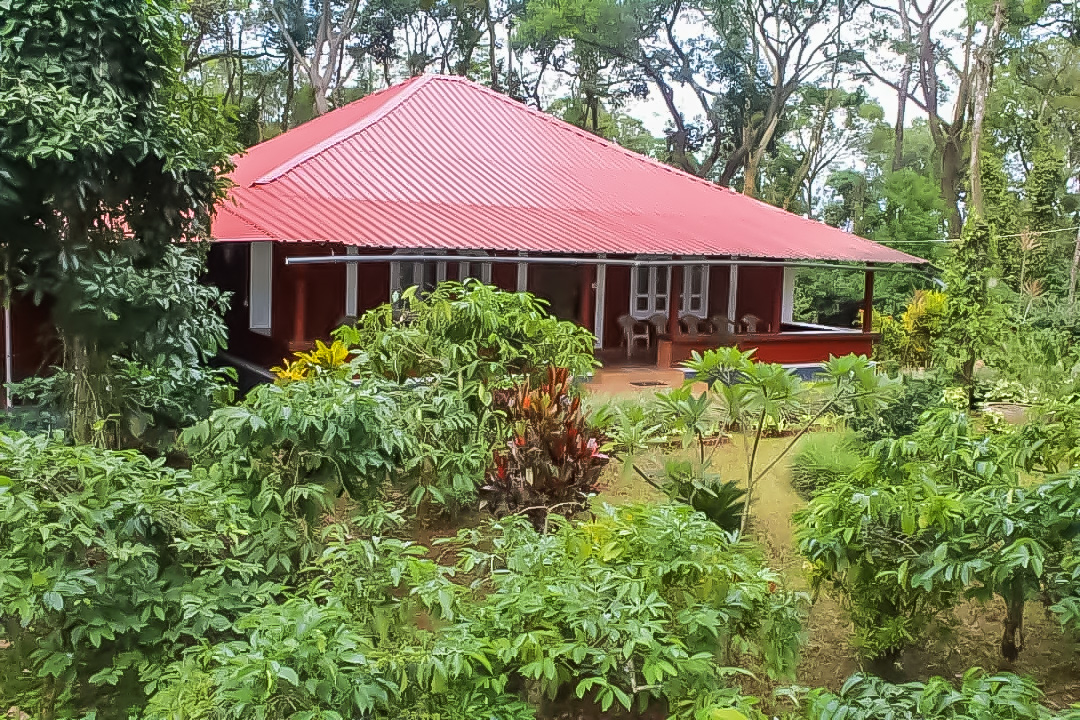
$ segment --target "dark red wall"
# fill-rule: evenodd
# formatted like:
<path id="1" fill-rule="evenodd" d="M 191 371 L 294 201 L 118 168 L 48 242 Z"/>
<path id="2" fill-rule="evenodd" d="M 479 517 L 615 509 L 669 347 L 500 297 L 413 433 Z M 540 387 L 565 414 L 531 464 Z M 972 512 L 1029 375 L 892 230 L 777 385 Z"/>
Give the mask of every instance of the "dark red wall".
<path id="1" fill-rule="evenodd" d="M 491 279 L 493 285 L 505 291 L 513 292 L 517 290 L 517 265 L 510 263 L 493 263 Z"/>
<path id="2" fill-rule="evenodd" d="M 622 343 L 622 331 L 618 323 L 618 318 L 629 313 L 630 309 L 630 280 L 631 268 L 627 266 L 618 266 L 608 265 L 606 271 L 605 286 L 604 327 L 603 348 L 608 349 L 619 348 Z"/>
<path id="3" fill-rule="evenodd" d="M 773 333 L 779 331 L 781 313 L 783 269 L 779 267 L 741 266 L 738 271 L 737 294 L 737 320 L 748 314 L 754 314 L 768 323 Z M 759 327 L 759 332 L 765 332 L 767 328 Z"/>
<path id="4" fill-rule="evenodd" d="M 726 266 L 710 266 L 709 271 L 709 294 L 708 317 L 719 316 L 726 316 L 730 273 L 730 268 Z"/>

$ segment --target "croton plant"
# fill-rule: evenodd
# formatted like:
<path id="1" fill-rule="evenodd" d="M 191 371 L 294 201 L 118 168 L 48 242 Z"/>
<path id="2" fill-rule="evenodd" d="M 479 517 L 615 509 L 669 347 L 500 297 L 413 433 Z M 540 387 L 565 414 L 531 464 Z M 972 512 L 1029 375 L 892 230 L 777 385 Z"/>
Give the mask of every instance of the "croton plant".
<path id="1" fill-rule="evenodd" d="M 522 512 L 541 530 L 549 513 L 571 514 L 583 508 L 589 496 L 596 492 L 599 477 L 609 458 L 599 451 L 605 438 L 587 422 L 580 398 L 572 394 L 572 379 L 567 368 L 549 367 L 542 382 L 535 387 L 528 380 L 513 388 L 497 392 L 493 399 L 496 408 L 504 412 L 510 427 L 510 437 L 505 448 L 496 450 L 492 468 L 483 487 L 484 503 L 498 515 Z"/>

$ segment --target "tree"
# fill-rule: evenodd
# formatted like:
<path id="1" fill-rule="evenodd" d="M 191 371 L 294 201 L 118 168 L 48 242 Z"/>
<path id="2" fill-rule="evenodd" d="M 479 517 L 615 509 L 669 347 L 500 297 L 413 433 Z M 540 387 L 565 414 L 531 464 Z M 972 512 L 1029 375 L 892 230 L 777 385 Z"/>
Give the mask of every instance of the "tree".
<path id="1" fill-rule="evenodd" d="M 314 15 L 310 20 L 314 28 L 309 56 L 294 39 L 289 29 L 292 25 L 286 21 L 285 12 L 295 12 L 294 6 L 300 5 L 304 0 L 274 0 L 269 6 L 270 12 L 278 24 L 280 31 L 296 62 L 306 74 L 314 95 L 315 114 L 321 115 L 329 109 L 329 94 L 338 85 L 344 82 L 350 73 L 343 71 L 347 43 L 355 33 L 357 14 L 360 0 L 321 0 Z"/>
<path id="2" fill-rule="evenodd" d="M 975 369 L 977 361 L 984 358 L 987 351 L 996 344 L 1001 332 L 1001 307 L 995 287 L 997 276 L 997 258 L 994 229 L 976 215 L 972 215 L 967 221 L 962 239 L 954 253 L 947 262 L 943 278 L 947 294 L 945 341 L 938 346 L 945 355 L 942 364 L 955 374 L 967 391 L 969 407 L 974 407 Z"/>
<path id="3" fill-rule="evenodd" d="M 75 272 L 107 250 L 128 257 L 136 268 L 156 265 L 171 242 L 196 237 L 205 226 L 223 187 L 219 178 L 228 166 L 231 147 L 219 108 L 192 93 L 180 80 L 182 62 L 178 6 L 171 0 L 77 0 L 43 10 L 34 0 L 13 0 L 5 5 L 6 24 L 0 29 L 0 114 L 5 120 L 5 131 L 0 137 L 0 174 L 8 180 L 7 190 L 0 199 L 0 223 L 5 229 L 5 287 L 30 282 L 36 294 L 57 297 Z M 109 357 L 100 352 L 95 338 L 58 308 L 53 312 L 63 344 L 63 368 L 72 376 L 72 430 L 78 441 L 89 441 L 95 421 L 94 400 Z"/>

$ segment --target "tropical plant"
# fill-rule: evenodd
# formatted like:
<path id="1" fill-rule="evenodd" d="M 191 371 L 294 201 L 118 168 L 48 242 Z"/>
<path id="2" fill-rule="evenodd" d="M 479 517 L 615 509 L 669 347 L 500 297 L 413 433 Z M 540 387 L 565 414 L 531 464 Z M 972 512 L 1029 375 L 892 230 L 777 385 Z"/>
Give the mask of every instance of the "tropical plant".
<path id="1" fill-rule="evenodd" d="M 607 710 L 614 706 L 642 708 L 666 700 L 673 718 L 740 717 L 753 714 L 753 698 L 745 698 L 729 680 L 735 659 L 784 675 L 793 670 L 799 648 L 801 597 L 782 588 L 779 576 L 761 565 L 759 557 L 688 507 L 605 507 L 594 520 L 578 525 L 553 516 L 553 532 L 541 535 L 522 515 L 507 517 L 487 530 L 469 529 L 441 542 L 458 557 L 456 567 L 440 565 L 425 548 L 392 537 L 400 517 L 384 514 L 326 528 L 327 550 L 304 570 L 305 584 L 237 619 L 238 634 L 195 647 L 166 669 L 147 708 L 147 717 L 294 717 L 297 712 L 349 714 L 383 720 L 394 718 L 528 718 L 550 698 L 580 698 Z"/>
<path id="2" fill-rule="evenodd" d="M 871 412 L 881 407 L 891 392 L 894 383 L 878 373 L 865 356 L 832 357 L 822 365 L 823 384 L 827 394 L 814 414 L 804 421 L 787 446 L 759 473 L 756 468 L 757 455 L 761 440 L 768 424 L 781 428 L 798 420 L 806 388 L 795 374 L 779 364 L 757 363 L 752 360 L 753 350 L 741 351 L 736 348 L 723 348 L 696 353 L 684 364 L 695 376 L 686 383 L 705 380 L 723 408 L 725 428 L 740 430 L 746 457 L 745 505 L 750 508 L 757 484 L 826 413 Z M 746 527 L 750 513 L 744 513 L 742 530 Z"/>
<path id="3" fill-rule="evenodd" d="M 1050 710 L 1041 704 L 1042 693 L 1033 681 L 1010 673 L 989 674 L 978 667 L 965 671 L 959 689 L 945 678 L 935 677 L 925 682 L 894 684 L 873 676 L 858 674 L 849 678 L 837 693 L 821 690 L 811 692 L 807 716 L 809 720 L 937 720 L 976 720 L 984 718 L 1010 718 L 1014 720 L 1049 720 L 1052 716 Z"/>
<path id="4" fill-rule="evenodd" d="M 261 520 L 252 531 L 264 537 L 263 547 L 276 549 L 263 560 L 270 572 L 281 566 L 292 572 L 318 552 L 318 520 L 343 493 L 362 505 L 379 497 L 388 478 L 404 457 L 416 457 L 415 436 L 400 430 L 400 410 L 390 383 L 370 378 L 365 381 L 349 382 L 329 375 L 314 375 L 306 381 L 256 387 L 240 405 L 222 408 L 184 432 L 182 439 L 194 462 L 215 477 L 245 489 Z"/>
<path id="5" fill-rule="evenodd" d="M 271 372 L 275 374 L 280 382 L 288 382 L 308 379 L 314 373 L 342 371 L 350 367 L 350 360 L 352 353 L 341 340 L 335 340 L 328 346 L 321 340 L 317 339 L 313 350 L 295 352 L 293 360 L 285 359 L 282 366 L 271 368 Z"/>
<path id="6" fill-rule="evenodd" d="M 505 663 L 541 696 L 555 697 L 564 691 L 580 697 L 593 696 L 604 710 L 614 704 L 644 709 L 653 699 L 668 699 L 669 707 L 684 706 L 681 717 L 742 703 L 725 681 L 737 656 L 760 664 L 770 675 L 785 676 L 795 668 L 800 641 L 800 596 L 782 589 L 781 577 L 763 567 L 755 553 L 686 505 L 604 507 L 593 521 L 575 526 L 555 517 L 556 532 L 542 537 L 520 516 L 498 526 L 490 538 L 470 529 L 459 534 L 460 572 L 480 576 L 474 585 L 484 598 L 477 615 Z"/>
<path id="7" fill-rule="evenodd" d="M 882 342 L 875 347 L 875 359 L 909 369 L 925 369 L 933 366 L 936 345 L 944 332 L 947 303 L 947 296 L 942 291 L 918 290 L 898 320 L 889 315 L 879 315 L 874 318 L 875 331 L 882 333 Z"/>
<path id="8" fill-rule="evenodd" d="M 570 514 L 584 508 L 590 496 L 598 491 L 597 481 L 609 458 L 599 450 L 606 439 L 589 426 L 579 398 L 572 395 L 569 371 L 565 368 L 549 367 L 545 381 L 535 388 L 527 381 L 515 389 L 495 391 L 494 407 L 503 412 L 510 427 L 510 439 L 505 450 L 496 449 L 493 467 L 482 490 L 486 503 L 494 507 L 497 517 L 512 512 L 526 514 L 540 530 L 546 526 L 548 513 L 556 509 L 562 514 Z"/>
<path id="9" fill-rule="evenodd" d="M 0 683 L 6 701 L 37 717 L 78 717 L 92 708 L 105 716 L 122 717 L 141 708 L 168 663 L 178 658 L 184 649 L 231 635 L 236 618 L 267 600 L 281 588 L 270 581 L 255 546 L 260 542 L 248 533 L 255 520 L 243 491 L 206 472 L 177 470 L 132 451 L 110 451 L 65 444 L 60 437 L 0 434 L 0 615 L 5 619 L 0 635 L 11 646 L 0 652 Z"/>
<path id="10" fill-rule="evenodd" d="M 944 387 L 941 379 L 936 375 L 928 375 L 922 378 L 904 375 L 900 377 L 899 389 L 884 402 L 883 406 L 869 412 L 856 412 L 845 417 L 846 427 L 859 434 L 864 441 L 873 442 L 888 438 L 899 438 L 913 433 L 918 426 L 920 418 L 925 412 L 941 405 L 943 401 Z"/>
<path id="11" fill-rule="evenodd" d="M 812 497 L 818 489 L 826 487 L 836 482 L 852 479 L 863 461 L 864 453 L 857 435 L 849 431 L 842 431 L 812 433 L 804 436 L 794 450 L 790 464 L 792 485 L 804 497 Z"/>
<path id="12" fill-rule="evenodd" d="M 95 253 L 70 269 L 66 283 L 53 292 L 54 314 L 64 313 L 63 325 L 77 328 L 84 338 L 92 338 L 94 350 L 103 356 L 84 401 L 98 420 L 89 439 L 109 447 L 136 446 L 168 449 L 178 430 L 208 416 L 210 412 L 232 398 L 233 371 L 209 366 L 217 354 L 226 347 L 227 330 L 223 317 L 227 307 L 227 294 L 200 281 L 205 271 L 205 247 L 168 245 L 154 262 L 139 261 L 115 249 Z M 13 388 L 14 395 L 59 419 L 54 427 L 72 429 L 76 378 L 65 368 L 54 368 L 49 377 L 35 378 Z"/>
<path id="13" fill-rule="evenodd" d="M 339 328 L 333 335 L 349 348 L 366 353 L 363 369 L 397 381 L 434 374 L 461 375 L 467 395 L 476 394 L 482 405 L 490 403 L 490 389 L 515 385 L 517 376 L 526 375 L 539 382 L 550 366 L 568 368 L 573 376 L 587 375 L 597 364 L 593 354 L 595 338 L 578 324 L 558 319 L 548 313 L 543 301 L 527 293 L 509 293 L 470 279 L 463 283 L 442 282 L 431 292 L 420 294 L 413 288 L 405 290 L 397 304 L 386 304 L 365 313 L 355 325 Z"/>
<path id="14" fill-rule="evenodd" d="M 52 317 L 62 337 L 63 367 L 70 379 L 66 394 L 71 430 L 80 443 L 92 440 L 94 424 L 106 418 L 111 361 L 117 347 L 97 336 L 102 326 L 86 319 L 102 320 L 129 343 L 138 344 L 142 333 L 158 327 L 158 318 L 200 310 L 190 299 L 191 289 L 175 286 L 165 271 L 144 278 L 138 273 L 160 266 L 172 242 L 194 239 L 204 232 L 211 209 L 224 192 L 223 175 L 234 147 L 220 108 L 182 82 L 180 3 L 170 0 L 81 0 L 45 7 L 36 0 L 13 0 L 4 4 L 0 41 L 0 112 L 6 129 L 0 138 L 0 227 L 4 227 L 4 300 L 11 298 L 11 288 L 27 285 L 36 298 L 49 297 Z M 164 361 L 151 367 L 179 391 L 195 377 L 171 377 L 176 368 Z M 184 327 L 198 338 L 217 329 L 211 317 L 203 328 L 194 316 Z M 139 279 L 133 302 L 116 288 Z M 97 312 L 112 301 L 132 314 Z M 179 335 L 180 349 L 196 355 L 205 344 L 186 348 L 187 337 Z M 168 335 L 156 334 L 157 342 L 169 341 Z"/>

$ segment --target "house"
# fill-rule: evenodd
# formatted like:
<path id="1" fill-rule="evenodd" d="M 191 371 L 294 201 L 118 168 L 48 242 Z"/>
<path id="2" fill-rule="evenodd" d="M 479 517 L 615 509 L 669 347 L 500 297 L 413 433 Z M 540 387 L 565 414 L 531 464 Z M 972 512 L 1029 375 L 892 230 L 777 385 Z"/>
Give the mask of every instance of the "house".
<path id="1" fill-rule="evenodd" d="M 811 220 L 805 219 L 651 160 L 460 77 L 424 75 L 363 98 L 254 147 L 237 159 L 229 199 L 219 207 L 212 229 L 210 280 L 234 294 L 229 351 L 242 363 L 266 368 L 407 287 L 472 277 L 511 291 L 527 290 L 549 301 L 553 314 L 581 323 L 595 333 L 601 358 L 642 358 L 671 367 L 698 350 L 727 343 L 755 349 L 762 360 L 793 364 L 821 362 L 831 354 L 870 353 L 874 339 L 868 323 L 861 329 L 813 326 L 792 321 L 794 281 L 799 269 L 828 260 L 866 272 L 866 315 L 872 306 L 873 272 L 882 265 L 919 263 L 920 259 Z"/>

